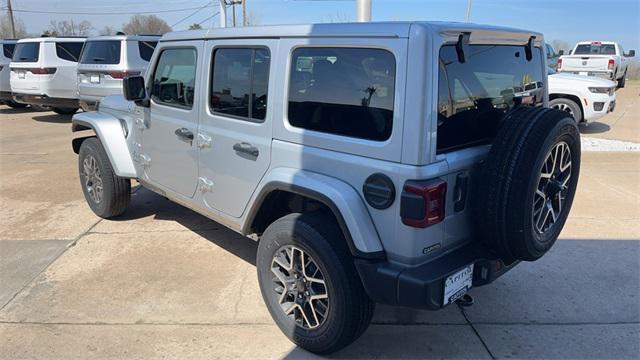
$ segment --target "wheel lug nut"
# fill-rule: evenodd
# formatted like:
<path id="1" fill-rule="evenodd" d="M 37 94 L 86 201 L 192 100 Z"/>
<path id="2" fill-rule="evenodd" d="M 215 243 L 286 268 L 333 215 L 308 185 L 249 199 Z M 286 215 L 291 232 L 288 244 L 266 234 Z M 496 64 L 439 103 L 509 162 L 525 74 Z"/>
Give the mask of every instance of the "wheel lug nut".
<path id="1" fill-rule="evenodd" d="M 302 298 L 302 294 L 299 294 L 298 297 L 301 298 Z"/>
<path id="2" fill-rule="evenodd" d="M 309 292 L 307 291 L 305 291 L 305 295 L 308 296 L 309 296 Z"/>
<path id="3" fill-rule="evenodd" d="M 307 283 L 305 282 L 307 282 L 306 278 L 303 278 L 303 282 Z"/>

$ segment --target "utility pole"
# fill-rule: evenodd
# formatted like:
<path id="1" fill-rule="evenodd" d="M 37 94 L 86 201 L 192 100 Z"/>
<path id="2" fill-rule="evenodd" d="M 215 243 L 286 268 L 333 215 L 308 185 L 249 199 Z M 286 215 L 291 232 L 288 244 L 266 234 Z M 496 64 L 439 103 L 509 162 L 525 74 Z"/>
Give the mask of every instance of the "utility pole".
<path id="1" fill-rule="evenodd" d="M 12 38 L 16 38 L 15 25 L 13 12 L 12 7 L 11 0 L 8 0 L 8 12 L 11 26 L 12 34 Z"/>
<path id="2" fill-rule="evenodd" d="M 470 22 L 471 16 L 472 0 L 468 0 L 467 3 L 467 8 L 466 13 L 465 22 Z"/>
<path id="3" fill-rule="evenodd" d="M 220 26 L 221 28 L 225 28 L 226 26 L 226 0 L 219 0 L 219 10 Z"/>
<path id="4" fill-rule="evenodd" d="M 236 27 L 236 14 L 235 7 L 237 2 L 236 1 L 232 1 L 231 3 L 232 7 L 232 21 L 233 27 Z"/>
<path id="5" fill-rule="evenodd" d="M 371 14 L 372 0 L 356 0 L 356 4 L 357 20 L 359 22 L 367 22 L 371 21 Z"/>
<path id="6" fill-rule="evenodd" d="M 242 0 L 242 10 L 243 22 L 243 26 L 247 26 L 246 8 L 246 4 L 247 0 Z"/>

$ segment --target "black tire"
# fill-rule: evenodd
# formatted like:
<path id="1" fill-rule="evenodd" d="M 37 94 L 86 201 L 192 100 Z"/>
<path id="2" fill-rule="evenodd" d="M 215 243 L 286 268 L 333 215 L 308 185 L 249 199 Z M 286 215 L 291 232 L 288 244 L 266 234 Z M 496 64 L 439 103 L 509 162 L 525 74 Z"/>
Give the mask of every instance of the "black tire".
<path id="1" fill-rule="evenodd" d="M 32 104 L 29 106 L 33 109 L 32 110 L 41 112 L 50 111 L 51 109 L 51 107 L 42 105 L 38 105 Z"/>
<path id="2" fill-rule="evenodd" d="M 86 200 L 93 212 L 98 216 L 102 218 L 111 218 L 119 215 L 123 213 L 129 204 L 131 195 L 131 187 L 130 180 L 115 175 L 109 159 L 99 139 L 94 137 L 91 137 L 82 142 L 79 152 L 79 174 L 81 186 Z M 84 163 L 86 158 L 91 163 L 90 157 L 94 158 L 102 184 L 102 196 L 96 200 L 90 193 L 89 187 L 86 182 L 88 177 L 85 174 Z"/>
<path id="3" fill-rule="evenodd" d="M 18 109 L 20 108 L 24 108 L 28 106 L 27 104 L 24 104 L 9 100 L 5 101 L 5 103 L 6 105 L 12 108 Z"/>
<path id="4" fill-rule="evenodd" d="M 576 122 L 564 112 L 552 109 L 536 108 L 519 108 L 510 113 L 506 118 L 498 133 L 482 169 L 478 191 L 478 204 L 477 223 L 482 241 L 509 262 L 516 260 L 534 261 L 540 258 L 553 246 L 567 219 L 576 191 L 580 165 L 580 137 Z M 550 152 L 565 143 L 570 152 L 571 166 L 568 171 L 569 176 L 552 174 L 542 192 L 550 191 L 549 199 L 557 199 L 557 195 L 564 196 L 562 206 L 551 214 L 557 219 L 544 230 L 546 222 L 543 219 L 543 231 L 536 230 L 534 207 L 540 199 L 536 194 L 542 179 L 543 165 L 547 166 Z M 552 181 L 558 184 L 566 180 L 566 189 L 553 193 L 554 187 L 550 185 Z M 547 211 L 545 197 L 540 211 Z"/>
<path id="5" fill-rule="evenodd" d="M 334 218 L 322 212 L 304 213 L 296 213 L 285 216 L 272 223 L 264 232 L 259 242 L 256 265 L 261 292 L 270 314 L 283 333 L 295 344 L 309 351 L 320 354 L 332 353 L 352 343 L 367 329 L 373 315 L 375 305 L 366 294 L 354 265 L 352 257 L 342 233 Z M 326 284 L 325 290 L 328 295 L 328 308 L 325 319 L 315 328 L 305 328 L 286 315 L 284 310 L 280 305 L 274 281 L 275 277 L 271 270 L 274 255 L 284 247 L 292 245 L 302 250 L 316 262 Z"/>
<path id="6" fill-rule="evenodd" d="M 558 109 L 556 110 L 564 111 L 571 115 L 575 120 L 578 124 L 583 121 L 583 113 L 581 108 L 579 104 L 577 104 L 574 100 L 567 98 L 556 98 L 549 101 L 549 107 L 553 109 Z"/>
<path id="7" fill-rule="evenodd" d="M 52 111 L 60 115 L 71 115 L 75 114 L 78 110 L 78 108 L 68 108 L 54 107 L 53 106 Z"/>
<path id="8" fill-rule="evenodd" d="M 619 78 L 617 82 L 617 87 L 620 88 L 624 88 L 626 84 L 626 78 L 627 74 L 626 73 L 626 69 L 625 72 L 620 80 Z"/>

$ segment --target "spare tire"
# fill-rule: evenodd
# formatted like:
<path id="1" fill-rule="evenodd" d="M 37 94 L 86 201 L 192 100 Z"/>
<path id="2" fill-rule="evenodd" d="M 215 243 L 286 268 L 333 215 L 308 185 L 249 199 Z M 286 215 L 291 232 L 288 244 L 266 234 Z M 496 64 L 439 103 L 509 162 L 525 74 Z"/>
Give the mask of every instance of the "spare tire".
<path id="1" fill-rule="evenodd" d="M 519 260 L 533 261 L 539 259 L 553 246 L 567 219 L 576 190 L 579 173 L 581 152 L 579 131 L 574 119 L 565 112 L 546 108 L 519 107 L 507 114 L 486 159 L 482 167 L 478 190 L 478 227 L 482 241 L 508 262 Z"/>

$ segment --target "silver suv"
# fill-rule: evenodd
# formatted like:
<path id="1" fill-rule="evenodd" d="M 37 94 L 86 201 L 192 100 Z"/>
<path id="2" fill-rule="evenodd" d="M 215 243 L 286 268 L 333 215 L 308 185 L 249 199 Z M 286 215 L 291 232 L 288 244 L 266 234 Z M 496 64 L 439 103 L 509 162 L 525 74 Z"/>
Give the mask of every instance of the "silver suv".
<path id="1" fill-rule="evenodd" d="M 553 246 L 568 216 L 576 188 L 580 161 L 580 140 L 575 121 L 564 112 L 549 109 L 543 35 L 534 32 L 469 24 L 410 22 L 259 27 L 170 33 L 160 39 L 146 76 L 124 79 L 124 97 L 106 97 L 97 112 L 76 114 L 73 119 L 73 131 L 92 130 L 95 134 L 73 140 L 73 148 L 78 155 L 81 185 L 90 208 L 100 217 L 109 218 L 123 214 L 129 203 L 132 178 L 145 187 L 258 241 L 257 272 L 264 301 L 277 325 L 296 344 L 315 353 L 328 353 L 348 345 L 363 333 L 371 320 L 375 302 L 436 310 L 459 300 L 470 288 L 489 284 L 521 261 L 535 261 Z"/>
<path id="2" fill-rule="evenodd" d="M 80 105 L 85 111 L 94 110 L 103 97 L 111 95 L 122 95 L 122 80 L 126 77 L 131 76 L 144 75 L 160 35 L 115 35 L 113 36 L 101 36 L 88 38 L 83 48 L 77 70 L 79 99 Z"/>

